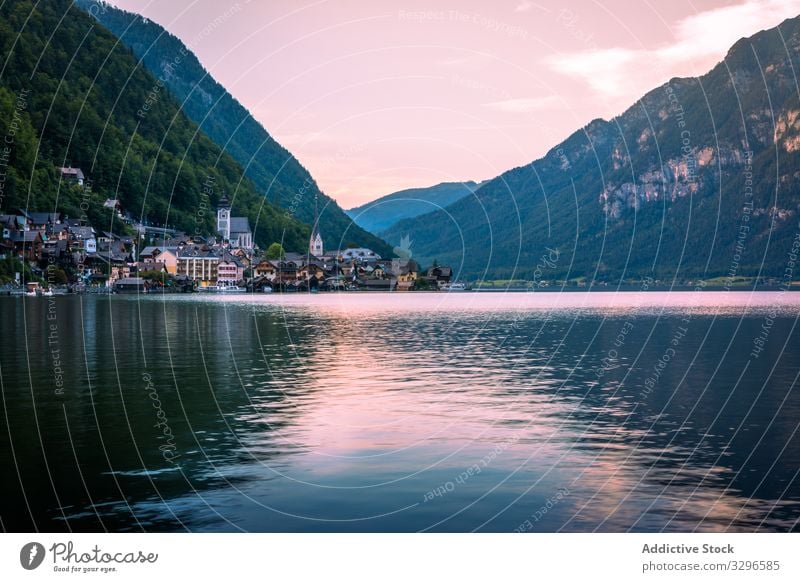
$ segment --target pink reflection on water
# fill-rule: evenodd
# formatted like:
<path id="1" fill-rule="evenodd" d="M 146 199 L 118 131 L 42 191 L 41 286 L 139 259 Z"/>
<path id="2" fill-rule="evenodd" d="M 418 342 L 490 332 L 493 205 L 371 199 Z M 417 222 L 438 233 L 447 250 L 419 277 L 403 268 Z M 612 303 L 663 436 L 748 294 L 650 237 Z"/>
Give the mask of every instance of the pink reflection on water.
<path id="1" fill-rule="evenodd" d="M 307 308 L 340 314 L 366 314 L 405 311 L 474 311 L 478 312 L 512 310 L 605 310 L 612 312 L 644 310 L 649 312 L 687 310 L 699 313 L 741 314 L 764 311 L 774 308 L 796 312 L 800 306 L 800 293 L 773 291 L 689 291 L 612 292 L 471 292 L 409 293 L 379 293 L 361 292 L 309 294 L 297 293 L 262 295 L 252 294 L 233 296 L 196 296 L 192 299 L 249 305 L 271 305 L 289 308 Z"/>
<path id="2" fill-rule="evenodd" d="M 470 326 L 469 314 L 484 315 L 476 322 L 493 321 L 492 313 L 515 311 L 538 313 L 556 312 L 576 319 L 626 313 L 746 316 L 774 311 L 794 316 L 800 312 L 800 293 L 767 292 L 683 291 L 679 292 L 391 293 L 338 293 L 191 297 L 179 300 L 209 301 L 233 307 L 287 313 L 286 321 L 304 313 L 303 325 L 314 325 L 312 361 L 297 358 L 304 393 L 293 400 L 300 414 L 273 436 L 306 452 L 293 458 L 288 474 L 299 481 L 318 485 L 333 482 L 339 487 L 379 487 L 432 470 L 445 476 L 432 478 L 436 487 L 500 447 L 483 478 L 493 469 L 501 473 L 482 483 L 486 487 L 503 486 L 501 480 L 517 471 L 535 487 L 533 479 L 542 474 L 575 492 L 570 499 L 573 518 L 563 527 L 567 530 L 625 530 L 633 524 L 645 529 L 659 529 L 669 518 L 702 531 L 719 531 L 733 522 L 736 530 L 758 521 L 772 500 L 759 501 L 751 508 L 739 493 L 725 488 L 731 469 L 725 466 L 681 465 L 689 453 L 676 444 L 660 447 L 635 446 L 647 433 L 628 425 L 625 420 L 632 412 L 623 400 L 613 409 L 600 408 L 605 423 L 587 428 L 571 416 L 574 410 L 590 409 L 590 403 L 577 400 L 547 375 L 547 362 L 526 353 L 510 355 L 476 332 L 484 343 L 471 346 L 450 342 L 448 329 Z M 416 313 L 442 324 L 430 345 L 416 346 L 414 352 L 397 339 L 406 331 L 393 326 L 393 316 L 412 314 L 403 321 L 415 320 Z M 505 377 L 506 370 L 514 365 L 530 372 L 530 378 Z M 673 461 L 661 467 L 656 461 L 663 456 Z M 485 370 L 471 368 L 470 361 L 480 361 Z M 270 409 L 264 409 L 260 422 L 269 421 Z M 680 465 L 679 482 L 672 482 Z"/>

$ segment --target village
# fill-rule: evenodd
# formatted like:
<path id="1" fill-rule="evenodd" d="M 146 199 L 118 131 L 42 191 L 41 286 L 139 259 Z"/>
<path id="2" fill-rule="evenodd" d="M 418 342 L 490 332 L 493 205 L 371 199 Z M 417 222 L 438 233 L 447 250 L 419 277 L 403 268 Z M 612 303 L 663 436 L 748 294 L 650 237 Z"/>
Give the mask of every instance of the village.
<path id="1" fill-rule="evenodd" d="M 233 216 L 230 202 L 224 195 L 218 203 L 216 213 L 216 236 L 189 235 L 166 228 L 144 225 L 123 214 L 118 200 L 105 200 L 104 208 L 129 225 L 134 234 L 122 235 L 95 229 L 85 217 L 71 218 L 56 212 L 31 212 L 21 209 L 12 214 L 0 214 L 0 282 L 3 293 L 36 295 L 71 292 L 92 292 L 96 293 L 193 292 L 218 293 L 275 292 L 457 290 L 460 284 L 452 282 L 452 268 L 435 265 L 421 273 L 418 264 L 408 256 L 385 259 L 369 248 L 326 249 L 316 221 L 305 253 L 285 252 L 277 241 L 264 250 L 256 247 L 248 217 Z M 63 179 L 83 185 L 85 178 L 80 168 L 60 168 Z"/>

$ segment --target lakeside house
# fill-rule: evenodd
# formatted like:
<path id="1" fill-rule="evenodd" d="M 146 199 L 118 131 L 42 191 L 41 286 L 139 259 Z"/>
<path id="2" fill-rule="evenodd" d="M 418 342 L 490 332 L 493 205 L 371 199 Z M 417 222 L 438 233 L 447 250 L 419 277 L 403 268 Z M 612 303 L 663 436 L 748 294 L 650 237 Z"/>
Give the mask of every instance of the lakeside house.
<path id="1" fill-rule="evenodd" d="M 213 249 L 205 245 L 192 245 L 187 246 L 180 250 L 177 259 L 177 276 L 184 276 L 193 281 L 200 287 L 216 286 L 218 277 L 218 267 L 220 259 L 220 254 Z"/>
<path id="2" fill-rule="evenodd" d="M 116 281 L 114 285 L 114 290 L 118 293 L 143 293 L 145 290 L 145 283 L 143 278 L 137 277 L 125 277 L 127 278 L 122 278 Z"/>
<path id="3" fill-rule="evenodd" d="M 452 268 L 445 266 L 436 266 L 429 269 L 426 273 L 424 279 L 432 285 L 440 289 L 442 289 L 450 283 L 452 278 Z"/>
<path id="4" fill-rule="evenodd" d="M 240 259 L 230 253 L 224 252 L 217 265 L 217 286 L 237 286 L 239 282 L 244 281 L 244 272 L 245 268 Z"/>

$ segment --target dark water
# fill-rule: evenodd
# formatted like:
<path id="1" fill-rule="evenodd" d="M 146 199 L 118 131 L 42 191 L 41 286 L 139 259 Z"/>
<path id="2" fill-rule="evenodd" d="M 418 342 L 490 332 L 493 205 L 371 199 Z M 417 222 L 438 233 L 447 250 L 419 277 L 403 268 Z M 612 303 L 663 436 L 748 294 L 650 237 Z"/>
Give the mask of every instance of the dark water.
<path id="1" fill-rule="evenodd" d="M 800 365 L 799 294 L 684 293 L 664 294 L 477 294 L 234 296 L 0 298 L 0 373 L 4 408 L 0 425 L 0 517 L 4 530 L 84 531 L 197 530 L 300 531 L 775 531 L 797 530 L 800 517 L 800 396 L 796 387 Z M 756 357 L 750 353 L 759 337 L 765 349 Z"/>

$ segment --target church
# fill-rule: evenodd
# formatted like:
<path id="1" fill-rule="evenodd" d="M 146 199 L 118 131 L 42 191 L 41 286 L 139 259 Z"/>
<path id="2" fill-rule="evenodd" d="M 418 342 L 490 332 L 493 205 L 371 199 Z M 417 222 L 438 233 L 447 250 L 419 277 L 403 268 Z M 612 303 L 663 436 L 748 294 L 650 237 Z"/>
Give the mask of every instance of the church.
<path id="1" fill-rule="evenodd" d="M 309 241 L 308 253 L 311 257 L 320 258 L 324 257 L 324 251 L 323 242 L 319 228 L 319 222 L 318 199 L 315 194 L 314 203 L 314 221 L 311 234 Z"/>
<path id="2" fill-rule="evenodd" d="M 315 224 L 312 230 L 311 236 L 309 242 L 309 255 L 314 257 L 319 258 L 323 257 L 324 253 L 323 241 L 317 224 Z"/>
<path id="3" fill-rule="evenodd" d="M 217 214 L 217 231 L 223 239 L 223 242 L 228 242 L 233 248 L 242 248 L 249 251 L 253 250 L 253 238 L 248 218 L 246 217 L 235 217 L 231 216 L 231 205 L 226 195 L 223 195 L 218 205 Z"/>

